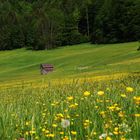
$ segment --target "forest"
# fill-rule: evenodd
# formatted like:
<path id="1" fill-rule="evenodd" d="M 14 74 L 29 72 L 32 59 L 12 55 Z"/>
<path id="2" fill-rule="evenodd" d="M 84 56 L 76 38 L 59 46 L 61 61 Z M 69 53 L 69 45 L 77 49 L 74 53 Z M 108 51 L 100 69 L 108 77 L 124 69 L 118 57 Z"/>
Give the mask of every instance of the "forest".
<path id="1" fill-rule="evenodd" d="M 88 42 L 96 44 L 102 44 L 113 43 L 128 42 L 140 40 L 140 0 L 0 0 L 0 50 L 9 50 L 26 47 L 26 49 L 39 50 L 51 49 L 56 48 L 61 46 L 77 44 Z"/>

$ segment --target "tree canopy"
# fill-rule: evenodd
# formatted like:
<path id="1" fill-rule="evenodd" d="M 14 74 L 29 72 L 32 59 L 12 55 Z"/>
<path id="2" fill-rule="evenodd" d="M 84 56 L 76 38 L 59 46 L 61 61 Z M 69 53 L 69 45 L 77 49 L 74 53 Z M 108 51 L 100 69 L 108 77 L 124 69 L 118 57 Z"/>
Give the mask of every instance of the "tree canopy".
<path id="1" fill-rule="evenodd" d="M 100 43 L 107 43 L 126 42 L 140 40 L 140 0 L 77 0 L 17 0 L 0 0 L 0 50 L 8 50 L 25 47 L 28 49 L 40 50 L 41 49 L 51 49 L 55 48 L 59 46 L 76 44 L 85 42 Z"/>

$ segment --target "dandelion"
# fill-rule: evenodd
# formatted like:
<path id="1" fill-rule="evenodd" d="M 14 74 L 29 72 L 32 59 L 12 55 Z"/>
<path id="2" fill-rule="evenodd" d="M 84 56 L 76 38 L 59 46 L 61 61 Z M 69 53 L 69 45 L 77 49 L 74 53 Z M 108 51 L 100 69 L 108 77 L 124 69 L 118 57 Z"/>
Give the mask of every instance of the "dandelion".
<path id="1" fill-rule="evenodd" d="M 100 96 L 103 96 L 104 95 L 104 91 L 99 91 L 96 93 Z"/>
<path id="2" fill-rule="evenodd" d="M 121 94 L 122 99 L 123 98 L 126 98 L 127 97 L 126 94 Z"/>
<path id="3" fill-rule="evenodd" d="M 73 135 L 76 135 L 78 133 L 75 131 L 71 131 L 72 136 Z"/>
<path id="4" fill-rule="evenodd" d="M 125 113 L 121 111 L 118 113 L 119 118 L 120 116 L 121 118 L 125 116 Z"/>
<path id="5" fill-rule="evenodd" d="M 95 106 L 95 109 L 98 109 L 99 107 L 100 106 Z"/>
<path id="6" fill-rule="evenodd" d="M 25 135 L 28 136 L 29 134 L 28 130 L 27 132 L 26 130 Z"/>
<path id="7" fill-rule="evenodd" d="M 85 120 L 86 123 L 90 123 L 90 121 L 89 120 Z"/>
<path id="8" fill-rule="evenodd" d="M 49 133 L 50 131 L 49 130 L 45 130 L 45 134 Z"/>
<path id="9" fill-rule="evenodd" d="M 62 119 L 61 124 L 61 126 L 64 128 L 68 128 L 66 127 L 70 126 L 70 121 L 65 119 Z"/>
<path id="10" fill-rule="evenodd" d="M 87 128 L 91 122 L 89 121 L 91 120 L 85 120 L 83 124 L 85 129 L 86 128 Z"/>
<path id="11" fill-rule="evenodd" d="M 24 123 L 26 124 L 24 125 L 29 126 L 30 122 L 29 123 L 28 121 Z"/>
<path id="12" fill-rule="evenodd" d="M 52 124 L 52 127 L 55 128 L 57 127 L 57 124 Z"/>
<path id="13" fill-rule="evenodd" d="M 52 138 L 55 136 L 54 134 L 50 133 L 51 134 L 47 134 L 46 136 Z"/>
<path id="14" fill-rule="evenodd" d="M 72 104 L 68 107 L 71 108 L 75 109 L 78 105 L 77 103 L 76 103 L 74 104 Z"/>
<path id="15" fill-rule="evenodd" d="M 96 135 L 97 135 L 97 131 L 96 133 L 95 131 L 91 134 Z"/>
<path id="16" fill-rule="evenodd" d="M 60 135 L 64 135 L 64 132 L 60 132 Z"/>
<path id="17" fill-rule="evenodd" d="M 140 96 L 136 97 L 136 96 L 133 97 L 135 104 L 140 105 Z"/>
<path id="18" fill-rule="evenodd" d="M 67 114 L 66 117 L 68 119 L 70 119 L 70 115 Z"/>
<path id="19" fill-rule="evenodd" d="M 45 132 L 46 129 L 44 128 L 42 128 L 42 132 Z"/>
<path id="20" fill-rule="evenodd" d="M 55 106 L 57 104 L 51 103 L 51 106 Z"/>
<path id="21" fill-rule="evenodd" d="M 100 135 L 99 138 L 101 140 L 107 137 L 107 134 L 104 133 Z"/>
<path id="22" fill-rule="evenodd" d="M 36 134 L 36 131 L 35 130 L 31 130 L 30 133 L 32 135 Z"/>
<path id="23" fill-rule="evenodd" d="M 110 125 L 109 124 L 105 124 L 105 127 L 106 129 L 110 127 Z"/>
<path id="24" fill-rule="evenodd" d="M 105 111 L 101 111 L 100 114 L 102 117 L 105 117 Z"/>
<path id="25" fill-rule="evenodd" d="M 64 115 L 61 113 L 57 114 L 56 116 L 61 119 L 62 118 L 64 118 Z"/>
<path id="26" fill-rule="evenodd" d="M 70 101 L 74 99 L 74 97 L 72 96 L 66 98 L 68 99 L 66 100 Z"/>
<path id="27" fill-rule="evenodd" d="M 89 96 L 91 93 L 89 91 L 85 91 L 84 94 L 84 96 Z"/>
<path id="28" fill-rule="evenodd" d="M 111 106 L 107 108 L 111 111 L 114 111 L 115 110 L 115 106 Z"/>
<path id="29" fill-rule="evenodd" d="M 126 91 L 130 93 L 134 91 L 135 90 L 131 87 L 126 87 Z"/>
<path id="30" fill-rule="evenodd" d="M 68 140 L 70 139 L 66 136 L 62 139 L 64 140 Z"/>
<path id="31" fill-rule="evenodd" d="M 67 108 L 66 110 L 65 108 L 64 112 L 68 112 Z"/>
<path id="32" fill-rule="evenodd" d="M 135 117 L 140 117 L 140 114 L 134 114 Z"/>
<path id="33" fill-rule="evenodd" d="M 77 117 L 79 117 L 79 114 L 74 115 Z"/>
<path id="34" fill-rule="evenodd" d="M 114 128 L 115 131 L 119 131 L 119 128 L 117 127 Z"/>
<path id="35" fill-rule="evenodd" d="M 111 137 L 107 136 L 106 139 L 107 140 L 112 140 Z"/>

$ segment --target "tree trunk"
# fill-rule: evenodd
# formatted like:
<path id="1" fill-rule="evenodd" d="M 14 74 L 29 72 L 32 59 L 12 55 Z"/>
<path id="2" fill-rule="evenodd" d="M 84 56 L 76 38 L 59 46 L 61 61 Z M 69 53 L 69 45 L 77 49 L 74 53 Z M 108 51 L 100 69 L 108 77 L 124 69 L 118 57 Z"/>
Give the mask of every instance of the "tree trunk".
<path id="1" fill-rule="evenodd" d="M 88 7 L 86 7 L 86 18 L 87 22 L 86 20 L 87 24 L 87 35 L 89 39 L 90 30 L 89 32 L 89 16 L 88 11 Z"/>

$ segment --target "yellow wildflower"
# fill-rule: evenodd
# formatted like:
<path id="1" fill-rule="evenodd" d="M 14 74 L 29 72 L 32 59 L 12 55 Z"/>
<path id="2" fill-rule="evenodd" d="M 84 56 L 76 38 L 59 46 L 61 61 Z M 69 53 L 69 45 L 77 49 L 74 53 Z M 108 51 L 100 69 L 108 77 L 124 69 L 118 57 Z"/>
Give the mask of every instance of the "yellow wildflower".
<path id="1" fill-rule="evenodd" d="M 95 106 L 95 109 L 98 109 L 99 107 L 100 106 Z"/>
<path id="2" fill-rule="evenodd" d="M 46 136 L 52 138 L 55 136 L 54 134 L 50 133 L 51 134 L 47 134 Z"/>
<path id="3" fill-rule="evenodd" d="M 64 140 L 68 140 L 70 139 L 66 136 L 62 139 Z"/>
<path id="4" fill-rule="evenodd" d="M 110 127 L 109 124 L 105 124 L 105 127 L 106 129 Z"/>
<path id="5" fill-rule="evenodd" d="M 111 137 L 107 136 L 106 139 L 107 140 L 112 140 Z"/>
<path id="6" fill-rule="evenodd" d="M 120 107 L 116 107 L 115 109 L 116 111 L 120 111 L 122 109 Z"/>
<path id="7" fill-rule="evenodd" d="M 106 100 L 107 103 L 111 102 L 109 101 L 111 100 Z"/>
<path id="8" fill-rule="evenodd" d="M 114 130 L 117 131 L 120 129 L 117 127 L 115 127 Z"/>
<path id="9" fill-rule="evenodd" d="M 25 135 L 27 135 L 28 137 L 29 133 L 28 130 L 27 132 L 26 130 Z"/>
<path id="10" fill-rule="evenodd" d="M 121 111 L 118 113 L 119 118 L 120 117 L 124 117 L 125 115 L 125 113 Z"/>
<path id="11" fill-rule="evenodd" d="M 61 113 L 57 114 L 56 113 L 55 120 L 60 120 L 65 117 L 64 116 L 62 113 Z"/>
<path id="12" fill-rule="evenodd" d="M 74 97 L 72 96 L 66 98 L 68 99 L 66 100 L 70 101 L 74 99 Z"/>
<path id="13" fill-rule="evenodd" d="M 132 92 L 135 90 L 131 87 L 126 87 L 126 91 L 131 93 Z"/>
<path id="14" fill-rule="evenodd" d="M 90 123 L 90 121 L 89 120 L 85 120 L 86 123 Z"/>
<path id="15" fill-rule="evenodd" d="M 57 127 L 57 124 L 52 124 L 52 127 L 55 128 Z"/>
<path id="16" fill-rule="evenodd" d="M 126 140 L 126 138 L 122 137 L 121 140 Z"/>
<path id="17" fill-rule="evenodd" d="M 90 120 L 85 120 L 83 124 L 85 129 L 86 128 L 89 126 L 90 123 Z"/>
<path id="18" fill-rule="evenodd" d="M 75 109 L 78 105 L 77 103 L 76 103 L 74 104 L 72 104 L 68 107 L 71 108 Z"/>
<path id="19" fill-rule="evenodd" d="M 126 98 L 127 97 L 126 94 L 121 94 L 122 99 L 123 98 Z"/>
<path id="20" fill-rule="evenodd" d="M 68 112 L 67 108 L 66 110 L 65 108 L 64 112 Z"/>
<path id="21" fill-rule="evenodd" d="M 42 132 L 45 132 L 46 129 L 44 128 L 42 128 Z"/>
<path id="22" fill-rule="evenodd" d="M 25 122 L 26 127 L 27 126 L 31 123 L 27 121 L 28 122 Z"/>
<path id="23" fill-rule="evenodd" d="M 134 114 L 135 117 L 140 117 L 140 114 Z"/>
<path id="24" fill-rule="evenodd" d="M 77 117 L 79 117 L 79 114 L 74 115 Z"/>
<path id="25" fill-rule="evenodd" d="M 118 135 L 120 133 L 117 131 L 112 132 L 116 135 Z"/>
<path id="26" fill-rule="evenodd" d="M 100 114 L 102 117 L 105 117 L 105 111 L 101 111 Z"/>
<path id="27" fill-rule="evenodd" d="M 30 131 L 31 136 L 32 135 L 37 133 L 35 132 L 37 131 L 34 130 Z"/>
<path id="28" fill-rule="evenodd" d="M 60 132 L 61 135 L 64 135 L 64 132 Z"/>
<path id="29" fill-rule="evenodd" d="M 49 133 L 49 130 L 45 130 L 45 134 Z"/>
<path id="30" fill-rule="evenodd" d="M 90 94 L 90 92 L 89 91 L 85 91 L 84 94 L 84 96 L 89 96 Z"/>
<path id="31" fill-rule="evenodd" d="M 98 91 L 98 93 L 96 93 L 100 96 L 103 96 L 104 95 L 104 91 Z"/>
<path id="32" fill-rule="evenodd" d="M 115 106 L 111 106 L 107 108 L 111 111 L 114 111 L 115 110 Z"/>
<path id="33" fill-rule="evenodd" d="M 140 105 L 140 96 L 136 97 L 135 95 L 133 98 L 135 103 L 138 105 Z"/>
<path id="34" fill-rule="evenodd" d="M 72 136 L 73 135 L 76 135 L 78 133 L 75 131 L 71 131 Z"/>

